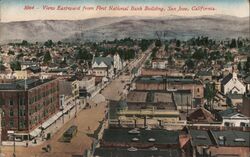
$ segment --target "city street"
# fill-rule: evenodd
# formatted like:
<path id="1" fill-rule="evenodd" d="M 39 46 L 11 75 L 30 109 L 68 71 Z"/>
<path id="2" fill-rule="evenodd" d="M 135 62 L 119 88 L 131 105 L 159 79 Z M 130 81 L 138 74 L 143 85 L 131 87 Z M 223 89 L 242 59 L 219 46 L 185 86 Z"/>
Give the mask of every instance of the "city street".
<path id="1" fill-rule="evenodd" d="M 77 117 L 72 119 L 68 122 L 49 140 L 40 145 L 36 146 L 24 147 L 22 146 L 16 147 L 16 156 L 19 157 L 70 157 L 73 155 L 82 155 L 84 151 L 90 147 L 92 142 L 92 138 L 88 137 L 86 133 L 93 133 L 95 129 L 99 126 L 99 122 L 104 118 L 107 102 L 108 101 L 100 102 L 96 107 L 96 103 L 91 100 L 96 100 L 101 99 L 101 101 L 103 97 L 101 94 L 98 94 L 88 102 L 92 107 L 88 109 L 83 110 L 78 113 Z M 102 94 L 108 99 L 112 99 L 119 100 L 123 90 L 125 83 L 122 83 L 121 78 L 124 79 L 125 76 L 121 76 L 114 80 L 104 89 L 103 88 Z M 78 126 L 78 132 L 76 136 L 72 139 L 71 143 L 64 143 L 59 141 L 63 133 L 73 124 Z M 2 146 L 2 152 L 5 157 L 12 157 L 13 151 L 13 146 Z M 52 145 L 51 146 L 51 152 L 45 152 L 41 149 L 48 144 Z M 90 132 L 88 129 L 89 126 Z"/>

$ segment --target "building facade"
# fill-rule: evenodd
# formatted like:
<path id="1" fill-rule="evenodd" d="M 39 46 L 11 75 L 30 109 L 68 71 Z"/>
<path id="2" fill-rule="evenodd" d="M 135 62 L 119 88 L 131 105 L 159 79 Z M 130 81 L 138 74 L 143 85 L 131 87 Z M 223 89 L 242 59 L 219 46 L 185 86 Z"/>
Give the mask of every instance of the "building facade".
<path id="1" fill-rule="evenodd" d="M 245 95 L 243 98 L 243 105 L 241 111 L 244 115 L 250 117 L 250 93 L 249 95 Z"/>
<path id="2" fill-rule="evenodd" d="M 93 61 L 92 62 L 92 67 L 93 75 L 99 77 L 112 77 L 114 73 L 114 62 L 113 58 L 109 57 L 94 57 Z"/>
<path id="3" fill-rule="evenodd" d="M 222 91 L 225 95 L 229 93 L 244 94 L 246 92 L 246 88 L 244 84 L 239 80 L 236 73 L 234 73 L 230 74 L 232 73 L 228 74 L 221 82 L 221 85 Z"/>
<path id="4" fill-rule="evenodd" d="M 0 84 L 0 105 L 2 109 L 3 113 L 2 120 L 2 139 L 7 140 L 8 138 L 7 131 L 15 131 L 17 136 L 19 135 L 22 140 L 29 140 L 29 133 L 33 130 L 39 126 L 45 121 L 59 111 L 59 84 L 57 79 L 51 80 L 40 80 L 31 79 L 27 80 L 22 80 L 11 83 Z"/>
<path id="5" fill-rule="evenodd" d="M 123 66 L 122 61 L 118 53 L 116 53 L 113 58 L 114 58 L 114 69 L 115 73 L 116 73 L 121 70 L 122 70 Z"/>

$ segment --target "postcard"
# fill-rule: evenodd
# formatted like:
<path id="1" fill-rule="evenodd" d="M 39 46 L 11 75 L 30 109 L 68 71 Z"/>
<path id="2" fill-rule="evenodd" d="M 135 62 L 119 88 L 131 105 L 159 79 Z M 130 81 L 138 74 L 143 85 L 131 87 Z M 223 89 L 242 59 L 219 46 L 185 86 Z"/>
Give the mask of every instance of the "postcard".
<path id="1" fill-rule="evenodd" d="M 250 149 L 250 39 L 249 0 L 85 0 L 0 0 L 0 157 L 202 157 L 211 157 L 228 156 L 249 157 Z"/>

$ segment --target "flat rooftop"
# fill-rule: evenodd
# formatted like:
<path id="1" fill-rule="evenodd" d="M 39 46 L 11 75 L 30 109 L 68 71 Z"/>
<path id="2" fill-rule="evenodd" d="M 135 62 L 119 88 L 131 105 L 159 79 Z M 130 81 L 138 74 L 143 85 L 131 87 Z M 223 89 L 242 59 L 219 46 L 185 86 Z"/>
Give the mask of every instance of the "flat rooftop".
<path id="1" fill-rule="evenodd" d="M 190 84 L 200 84 L 202 83 L 198 80 L 188 78 L 178 77 L 168 77 L 162 76 L 154 77 L 144 76 L 142 77 L 137 77 L 135 80 L 136 83 L 165 83 L 163 82 L 168 83 L 173 83 Z"/>
<path id="2" fill-rule="evenodd" d="M 192 142 L 194 146 L 202 146 L 206 145 L 208 146 L 213 145 L 212 140 L 211 142 L 210 134 L 209 136 L 208 131 L 200 130 L 190 130 L 190 134 L 192 138 Z"/>
<path id="3" fill-rule="evenodd" d="M 225 144 L 224 144 L 225 146 L 240 147 L 250 147 L 250 132 L 237 131 L 233 130 L 227 130 L 225 131 L 212 131 L 212 133 L 217 144 L 220 144 L 220 137 L 225 137 Z"/>
<path id="4" fill-rule="evenodd" d="M 164 91 L 166 92 L 160 91 L 144 91 L 136 90 L 134 91 L 130 91 L 127 96 L 127 102 L 137 102 L 154 103 L 160 102 L 165 103 L 173 103 L 172 94 L 172 92 Z"/>
<path id="5" fill-rule="evenodd" d="M 133 133 L 134 129 L 130 128 L 115 128 L 111 129 L 105 129 L 104 132 L 102 140 L 105 142 L 118 143 L 131 143 L 136 137 L 136 143 L 147 144 L 161 144 L 174 145 L 178 145 L 179 143 L 179 133 L 175 131 L 171 131 L 160 129 L 149 129 L 151 130 L 143 129 L 138 129 L 134 132 Z M 150 139 L 153 139 L 153 141 L 150 141 Z"/>
<path id="6" fill-rule="evenodd" d="M 28 79 L 26 80 L 18 80 L 11 83 L 1 83 L 0 86 L 0 90 L 4 91 L 11 90 L 25 90 L 25 84 L 27 89 L 28 90 L 35 87 L 39 86 L 48 82 L 52 81 L 54 79 L 42 79 L 44 80 L 38 79 Z"/>
<path id="7" fill-rule="evenodd" d="M 198 146 L 210 146 L 212 145 L 217 146 L 232 147 L 250 147 L 250 132 L 230 130 L 220 131 L 207 130 L 209 131 L 201 130 L 190 130 L 190 133 L 193 145 Z"/>
<path id="8" fill-rule="evenodd" d="M 152 148 L 150 149 L 151 148 L 144 150 L 146 149 L 136 149 L 136 151 L 129 151 L 129 149 L 110 148 L 109 148 L 98 148 L 95 150 L 94 157 L 100 156 L 98 157 L 179 157 L 181 156 L 181 152 L 180 149 L 172 149 L 156 150 L 152 150 Z"/>

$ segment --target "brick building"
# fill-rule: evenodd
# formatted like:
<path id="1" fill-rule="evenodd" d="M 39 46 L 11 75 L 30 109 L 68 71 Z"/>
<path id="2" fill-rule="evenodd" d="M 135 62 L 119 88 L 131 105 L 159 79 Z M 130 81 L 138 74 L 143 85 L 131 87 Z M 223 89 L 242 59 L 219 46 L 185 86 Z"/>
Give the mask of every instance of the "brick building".
<path id="1" fill-rule="evenodd" d="M 29 79 L 27 80 L 21 80 L 14 82 L 10 83 L 6 83 L 0 84 L 0 107 L 3 111 L 2 122 L 2 139 L 7 140 L 8 138 L 7 131 L 16 131 L 16 136 L 24 140 L 29 139 L 30 132 L 41 125 L 45 121 L 59 111 L 59 84 L 57 79 L 37 80 L 39 79 Z"/>

